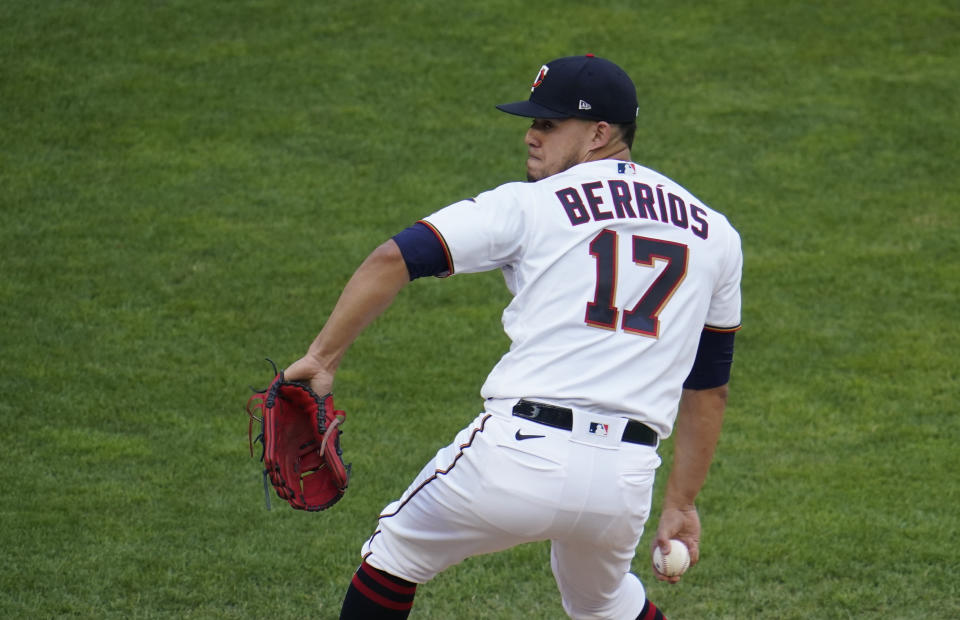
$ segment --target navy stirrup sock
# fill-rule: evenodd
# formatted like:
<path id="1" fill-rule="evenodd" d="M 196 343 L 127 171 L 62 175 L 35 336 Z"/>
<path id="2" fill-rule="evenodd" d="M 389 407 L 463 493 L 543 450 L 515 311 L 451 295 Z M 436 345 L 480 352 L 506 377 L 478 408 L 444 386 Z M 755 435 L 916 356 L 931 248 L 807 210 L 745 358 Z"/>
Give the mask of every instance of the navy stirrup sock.
<path id="1" fill-rule="evenodd" d="M 402 620 L 407 618 L 412 607 L 417 584 L 407 581 L 375 568 L 363 561 L 355 574 L 346 594 L 341 611 L 340 620 Z"/>

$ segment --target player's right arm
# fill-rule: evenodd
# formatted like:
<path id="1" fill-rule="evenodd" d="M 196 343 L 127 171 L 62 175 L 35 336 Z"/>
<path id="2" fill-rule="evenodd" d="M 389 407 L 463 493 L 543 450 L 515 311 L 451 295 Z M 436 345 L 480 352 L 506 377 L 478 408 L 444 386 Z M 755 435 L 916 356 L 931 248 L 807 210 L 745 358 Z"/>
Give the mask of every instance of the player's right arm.
<path id="1" fill-rule="evenodd" d="M 743 259 L 739 235 L 730 227 L 725 246 L 725 267 L 719 284 L 715 289 L 692 369 L 684 383 L 674 430 L 674 455 L 672 469 L 667 481 L 662 512 L 653 544 L 665 552 L 669 539 L 676 538 L 684 541 L 689 549 L 692 566 L 698 562 L 701 527 L 695 501 L 706 479 L 720 434 L 728 395 L 728 386 L 733 358 L 735 333 L 739 329 L 741 304 L 740 285 Z M 657 579 L 676 583 L 680 577 L 667 577 L 655 572 Z"/>
<path id="2" fill-rule="evenodd" d="M 672 468 L 667 483 L 662 510 L 654 543 L 665 553 L 665 546 L 670 539 L 679 539 L 685 542 L 690 552 L 692 566 L 699 558 L 700 523 L 695 501 L 706 479 L 720 435 L 729 387 L 725 384 L 720 386 L 701 390 L 685 389 L 681 398 L 674 433 L 674 455 Z M 678 581 L 679 577 L 668 578 L 658 574 L 657 579 L 674 582 Z"/>
<path id="3" fill-rule="evenodd" d="M 663 508 L 653 545 L 666 554 L 669 539 L 682 539 L 689 549 L 692 566 L 699 560 L 699 544 L 701 529 L 695 501 L 706 479 L 721 431 L 727 401 L 730 372 L 733 360 L 735 334 L 737 327 L 728 328 L 706 327 L 702 332 L 694 364 L 684 384 L 674 429 L 674 458 L 665 493 Z M 680 577 L 667 577 L 655 572 L 657 579 L 676 583 Z"/>

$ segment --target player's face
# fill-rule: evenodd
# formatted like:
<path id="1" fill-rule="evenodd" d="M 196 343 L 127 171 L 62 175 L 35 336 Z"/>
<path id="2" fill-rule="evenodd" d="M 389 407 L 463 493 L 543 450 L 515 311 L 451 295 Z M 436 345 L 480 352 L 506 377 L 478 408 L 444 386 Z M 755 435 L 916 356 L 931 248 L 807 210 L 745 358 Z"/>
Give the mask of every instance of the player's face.
<path id="1" fill-rule="evenodd" d="M 573 118 L 563 119 L 547 119 L 535 118 L 525 136 L 525 143 L 528 148 L 528 158 L 526 164 L 528 181 L 536 181 L 556 174 L 586 160 L 596 123 L 582 119 Z"/>

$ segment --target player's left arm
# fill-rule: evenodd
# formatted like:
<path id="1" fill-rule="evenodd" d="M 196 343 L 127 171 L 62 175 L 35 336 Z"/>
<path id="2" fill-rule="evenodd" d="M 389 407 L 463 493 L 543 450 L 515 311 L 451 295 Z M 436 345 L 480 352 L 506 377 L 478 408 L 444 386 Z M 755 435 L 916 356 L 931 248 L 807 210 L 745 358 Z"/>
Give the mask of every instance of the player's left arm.
<path id="1" fill-rule="evenodd" d="M 368 256 L 348 282 L 324 326 L 311 345 L 306 355 L 285 370 L 285 379 L 292 381 L 306 381 L 317 394 L 331 393 L 336 371 L 344 354 L 364 329 L 387 309 L 402 289 L 412 280 L 429 275 L 440 276 L 450 274 L 453 268 L 446 246 L 432 228 L 420 222 L 383 243 Z"/>
<path id="2" fill-rule="evenodd" d="M 371 253 L 355 272 L 343 290 L 333 310 L 305 356 L 293 363 L 283 374 L 288 381 L 306 381 L 317 394 L 325 394 L 332 391 L 334 376 L 343 356 L 362 331 L 388 308 L 400 291 L 411 279 L 405 260 L 396 242 L 391 239 L 382 244 Z"/>

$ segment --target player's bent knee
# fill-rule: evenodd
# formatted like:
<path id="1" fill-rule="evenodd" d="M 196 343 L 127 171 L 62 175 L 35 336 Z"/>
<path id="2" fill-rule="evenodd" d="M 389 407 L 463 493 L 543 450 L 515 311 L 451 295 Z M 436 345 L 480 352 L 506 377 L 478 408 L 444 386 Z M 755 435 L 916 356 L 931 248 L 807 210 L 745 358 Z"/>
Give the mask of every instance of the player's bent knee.
<path id="1" fill-rule="evenodd" d="M 637 617 L 638 611 L 640 620 L 663 620 L 661 616 L 652 615 L 648 613 L 651 608 L 657 613 L 656 607 L 647 601 L 645 589 L 637 576 L 632 573 L 627 573 L 623 577 L 618 587 L 612 591 L 601 586 L 598 590 L 586 591 L 572 591 L 561 587 L 563 608 L 569 617 L 575 620 L 607 620 L 611 618 L 628 618 L 632 620 Z M 606 596 L 597 593 L 606 591 Z"/>

